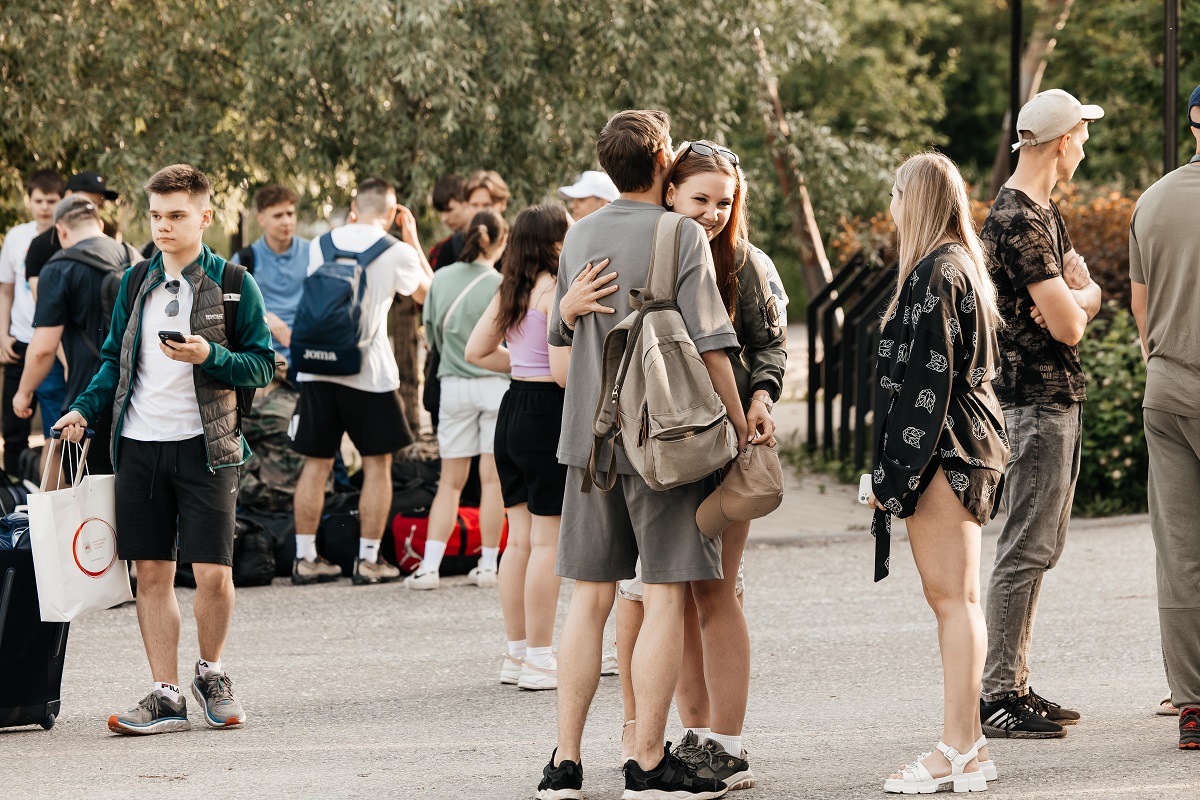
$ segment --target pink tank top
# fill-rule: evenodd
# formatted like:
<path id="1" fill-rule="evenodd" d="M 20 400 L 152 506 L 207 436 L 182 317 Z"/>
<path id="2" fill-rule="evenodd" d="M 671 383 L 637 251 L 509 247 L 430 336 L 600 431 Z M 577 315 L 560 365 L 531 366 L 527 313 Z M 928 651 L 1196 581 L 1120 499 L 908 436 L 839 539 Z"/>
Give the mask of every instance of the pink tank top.
<path id="1" fill-rule="evenodd" d="M 531 307 L 519 324 L 510 328 L 505 337 L 510 358 L 511 374 L 519 378 L 542 377 L 550 375 L 547 336 L 547 318 L 544 313 Z"/>

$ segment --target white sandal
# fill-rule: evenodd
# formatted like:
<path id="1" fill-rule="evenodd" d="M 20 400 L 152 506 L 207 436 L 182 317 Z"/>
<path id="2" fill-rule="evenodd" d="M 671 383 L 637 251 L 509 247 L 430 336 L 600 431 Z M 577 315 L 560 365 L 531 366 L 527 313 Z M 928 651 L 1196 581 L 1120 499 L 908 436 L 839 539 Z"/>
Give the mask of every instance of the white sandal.
<path id="1" fill-rule="evenodd" d="M 983 774 L 986 781 L 990 782 L 998 780 L 998 772 L 994 760 L 979 761 L 980 770 Z M 987 745 L 987 737 L 981 736 L 974 746 L 977 752 Z"/>
<path id="2" fill-rule="evenodd" d="M 982 771 L 964 772 L 965 766 L 978 755 L 978 744 L 966 753 L 961 753 L 939 741 L 936 748 L 950 761 L 951 774 L 935 779 L 922 762 L 923 756 L 902 770 L 900 779 L 889 778 L 884 781 L 884 791 L 891 793 L 916 794 L 935 793 L 944 783 L 950 783 L 954 793 L 986 791 L 988 787 Z"/>

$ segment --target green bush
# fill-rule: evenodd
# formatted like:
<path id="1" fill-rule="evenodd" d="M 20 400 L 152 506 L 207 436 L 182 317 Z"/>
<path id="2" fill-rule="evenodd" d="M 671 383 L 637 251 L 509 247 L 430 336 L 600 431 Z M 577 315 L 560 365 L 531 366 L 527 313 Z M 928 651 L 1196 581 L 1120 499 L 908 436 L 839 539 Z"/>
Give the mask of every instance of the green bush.
<path id="1" fill-rule="evenodd" d="M 1146 511 L 1148 458 L 1143 429 L 1142 399 L 1145 387 L 1145 371 L 1136 324 L 1131 313 L 1110 303 L 1105 314 L 1090 325 L 1087 337 L 1080 343 L 1080 357 L 1089 379 L 1083 413 L 1082 462 L 1072 510 L 1082 516 L 1099 516 Z"/>

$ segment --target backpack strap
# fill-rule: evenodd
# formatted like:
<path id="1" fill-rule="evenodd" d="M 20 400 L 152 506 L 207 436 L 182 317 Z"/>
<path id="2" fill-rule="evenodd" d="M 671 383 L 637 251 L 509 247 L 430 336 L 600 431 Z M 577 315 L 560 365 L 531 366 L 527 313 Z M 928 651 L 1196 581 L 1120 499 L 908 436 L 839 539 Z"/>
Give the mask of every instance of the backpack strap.
<path id="1" fill-rule="evenodd" d="M 255 255 L 252 245 L 239 249 L 235 255 L 237 259 L 237 263 L 246 268 L 247 273 L 253 274 L 255 267 Z"/>
<path id="2" fill-rule="evenodd" d="M 356 261 L 360 266 L 365 267 L 371 263 L 400 241 L 387 233 L 366 250 L 359 252 L 341 250 L 334 244 L 331 231 L 321 236 L 318 241 L 322 251 L 323 263 L 330 263 L 340 259 L 347 259 Z"/>
<path id="3" fill-rule="evenodd" d="M 458 295 L 447 310 L 440 325 L 440 338 L 444 341 L 446 328 L 451 317 L 460 304 L 473 289 L 483 280 L 488 276 L 489 272 L 484 272 L 471 281 Z"/>
<path id="4" fill-rule="evenodd" d="M 654 234 L 654 248 L 647 278 L 647 283 L 652 300 L 675 302 L 679 269 L 678 260 L 679 242 L 686 217 L 673 212 L 665 212 L 656 223 Z"/>
<path id="5" fill-rule="evenodd" d="M 125 308 L 127 314 L 132 313 L 134 299 L 147 277 L 149 269 L 152 259 L 145 259 L 133 265 L 130 279 L 127 285 L 127 292 L 125 300 Z"/>
<path id="6" fill-rule="evenodd" d="M 244 279 L 249 270 L 246 266 L 226 261 L 223 268 L 221 282 L 224 316 L 224 322 L 228 349 L 236 352 L 238 344 L 236 325 Z M 240 430 L 242 418 L 251 413 L 255 390 L 251 387 L 234 387 L 237 397 L 237 421 Z"/>

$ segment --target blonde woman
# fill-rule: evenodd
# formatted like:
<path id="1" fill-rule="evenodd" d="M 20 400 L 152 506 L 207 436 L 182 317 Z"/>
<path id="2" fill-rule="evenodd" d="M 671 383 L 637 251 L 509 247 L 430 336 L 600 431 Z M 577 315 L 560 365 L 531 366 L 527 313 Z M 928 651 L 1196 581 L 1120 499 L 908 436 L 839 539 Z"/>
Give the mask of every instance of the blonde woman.
<path id="1" fill-rule="evenodd" d="M 909 539 L 926 598 L 937 619 L 944 676 L 944 728 L 937 748 L 886 779 L 885 792 L 926 793 L 949 783 L 955 792 L 985 790 L 995 773 L 981 729 L 978 700 L 986 649 L 986 630 L 979 598 L 980 526 L 995 515 L 1009 453 L 1002 414 L 991 385 L 998 361 L 997 328 L 1002 325 L 992 284 L 970 216 L 966 187 L 954 163 L 940 154 L 925 153 L 909 158 L 897 172 L 890 211 L 899 233 L 900 255 L 898 288 L 885 316 L 878 353 L 876 418 L 879 436 L 872 479 L 877 581 L 888 575 L 891 515 L 906 519 Z"/>

